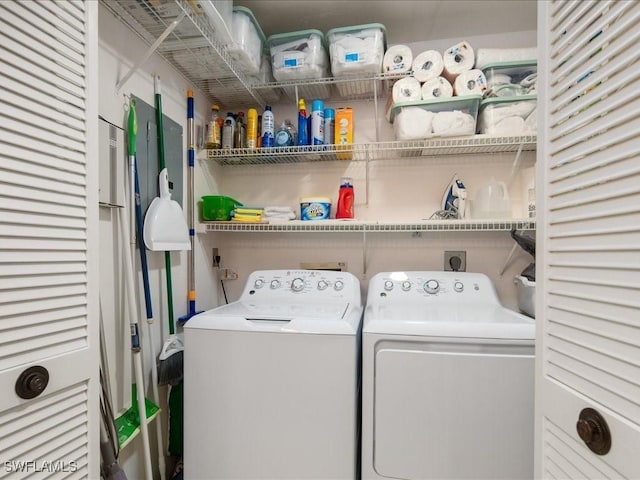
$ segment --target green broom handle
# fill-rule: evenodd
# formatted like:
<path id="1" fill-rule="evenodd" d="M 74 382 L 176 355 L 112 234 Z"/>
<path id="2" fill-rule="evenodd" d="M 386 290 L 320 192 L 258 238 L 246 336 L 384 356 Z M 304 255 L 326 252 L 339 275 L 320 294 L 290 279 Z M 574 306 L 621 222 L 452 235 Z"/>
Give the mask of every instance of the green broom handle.
<path id="1" fill-rule="evenodd" d="M 154 80 L 156 111 L 157 135 L 159 158 L 159 172 L 166 168 L 164 144 L 162 104 L 160 86 L 160 79 L 157 75 Z M 165 251 L 165 266 L 167 290 L 167 295 L 169 322 L 169 331 L 170 335 L 174 335 L 175 331 L 174 321 L 173 300 L 172 284 L 171 265 L 171 258 L 170 251 Z"/>

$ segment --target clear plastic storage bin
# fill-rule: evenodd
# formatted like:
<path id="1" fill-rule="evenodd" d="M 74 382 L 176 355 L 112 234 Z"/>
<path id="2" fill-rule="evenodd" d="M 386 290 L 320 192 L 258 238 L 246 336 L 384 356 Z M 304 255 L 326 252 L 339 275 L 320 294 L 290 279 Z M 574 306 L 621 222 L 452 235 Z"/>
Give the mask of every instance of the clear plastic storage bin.
<path id="1" fill-rule="evenodd" d="M 462 136 L 475 134 L 478 110 L 482 96 L 477 94 L 468 96 L 422 101 L 395 103 L 391 109 L 390 119 L 393 125 L 396 140 L 415 140 L 433 137 Z"/>
<path id="2" fill-rule="evenodd" d="M 328 58 L 325 45 L 325 39 L 323 33 L 318 30 L 311 29 L 301 31 L 272 35 L 267 40 L 271 56 L 273 78 L 279 81 L 288 81 L 318 79 L 328 77 Z"/>
<path id="3" fill-rule="evenodd" d="M 493 135 L 506 135 L 533 134 L 537 132 L 537 115 L 536 111 L 537 103 L 537 95 L 525 95 L 527 96 L 489 98 L 482 101 L 479 112 L 478 123 L 478 133 Z"/>
<path id="4" fill-rule="evenodd" d="M 261 67 L 263 47 L 266 40 L 263 32 L 252 12 L 248 9 L 244 7 L 233 7 L 232 34 L 234 41 L 228 48 L 227 52 L 235 63 L 242 71 L 245 75 L 258 75 Z"/>
<path id="5" fill-rule="evenodd" d="M 386 31 L 384 25 L 376 23 L 349 27 L 334 28 L 327 32 L 327 37 L 331 62 L 331 70 L 334 77 L 339 77 L 381 73 L 383 59 L 386 48 Z"/>
<path id="6" fill-rule="evenodd" d="M 481 69 L 487 80 L 487 88 L 493 92 L 497 97 L 509 97 L 535 94 L 537 90 L 537 62 L 533 61 L 513 61 L 511 62 L 501 62 L 487 65 Z"/>

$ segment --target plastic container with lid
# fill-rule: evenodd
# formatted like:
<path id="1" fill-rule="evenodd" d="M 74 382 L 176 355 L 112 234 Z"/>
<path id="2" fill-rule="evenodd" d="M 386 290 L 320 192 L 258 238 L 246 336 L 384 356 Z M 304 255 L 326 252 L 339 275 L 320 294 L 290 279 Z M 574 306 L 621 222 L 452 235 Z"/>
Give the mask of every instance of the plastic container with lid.
<path id="1" fill-rule="evenodd" d="M 267 38 L 267 43 L 271 53 L 272 71 L 273 77 L 278 81 L 317 79 L 328 77 L 328 56 L 326 50 L 325 37 L 321 31 L 312 29 L 273 35 Z"/>
<path id="2" fill-rule="evenodd" d="M 251 75 L 259 75 L 261 66 L 263 49 L 266 39 L 264 34 L 253 14 L 248 8 L 237 6 L 233 8 L 232 34 L 234 42 L 228 47 L 227 52 L 237 66 L 241 69 L 244 74 Z"/>
<path id="3" fill-rule="evenodd" d="M 425 101 L 403 102 L 394 104 L 391 109 L 390 120 L 393 125 L 396 140 L 408 140 L 423 139 L 432 137 L 463 136 L 475 134 L 478 110 L 482 95 L 468 95 L 463 97 L 455 97 Z"/>
<path id="4" fill-rule="evenodd" d="M 512 61 L 510 62 L 504 62 L 488 64 L 481 69 L 484 74 L 487 81 L 487 88 L 493 92 L 497 97 L 510 97 L 522 95 L 536 94 L 537 72 L 537 61 Z"/>
<path id="5" fill-rule="evenodd" d="M 478 120 L 478 129 L 479 133 L 492 135 L 505 135 L 532 134 L 537 132 L 537 95 L 525 95 L 527 96 L 507 97 L 496 97 L 483 100 L 480 105 Z"/>
<path id="6" fill-rule="evenodd" d="M 334 28 L 327 32 L 332 73 L 334 77 L 342 77 L 348 75 L 357 75 L 381 73 L 383 59 L 386 48 L 386 30 L 383 24 L 376 23 L 347 27 Z"/>
<path id="7" fill-rule="evenodd" d="M 331 201 L 329 197 L 303 197 L 300 198 L 301 220 L 325 220 L 330 218 L 331 205 Z"/>

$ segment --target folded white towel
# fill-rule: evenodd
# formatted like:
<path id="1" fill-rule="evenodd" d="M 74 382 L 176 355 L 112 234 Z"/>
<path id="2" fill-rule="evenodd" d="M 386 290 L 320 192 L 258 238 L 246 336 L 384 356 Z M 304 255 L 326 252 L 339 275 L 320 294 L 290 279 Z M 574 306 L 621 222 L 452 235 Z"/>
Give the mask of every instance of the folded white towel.
<path id="1" fill-rule="evenodd" d="M 263 211 L 263 215 L 266 216 L 277 214 L 287 214 L 292 213 L 296 214 L 292 207 L 286 206 L 266 206 Z"/>
<path id="2" fill-rule="evenodd" d="M 295 219 L 296 217 L 295 213 L 291 212 L 290 214 L 275 214 L 267 216 L 263 216 L 262 219 L 268 221 L 269 223 L 288 222 Z"/>

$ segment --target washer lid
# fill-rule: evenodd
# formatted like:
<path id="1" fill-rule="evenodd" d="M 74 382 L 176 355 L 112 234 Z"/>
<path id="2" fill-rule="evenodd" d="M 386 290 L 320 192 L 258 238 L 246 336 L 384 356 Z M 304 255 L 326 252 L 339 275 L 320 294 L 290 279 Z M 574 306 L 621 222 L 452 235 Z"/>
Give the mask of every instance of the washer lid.
<path id="1" fill-rule="evenodd" d="M 404 306 L 396 304 L 367 306 L 364 317 L 363 333 L 418 336 L 469 338 L 518 339 L 535 339 L 535 321 L 528 317 L 498 305 L 490 304 L 466 304 L 442 303 L 429 306 Z"/>
<path id="2" fill-rule="evenodd" d="M 261 302 L 257 303 L 241 301 L 237 301 L 202 313 L 191 318 L 185 325 L 186 329 L 268 332 L 355 335 L 359 328 L 362 316 L 362 308 L 348 303 L 337 304 L 327 303 L 281 303 Z"/>

